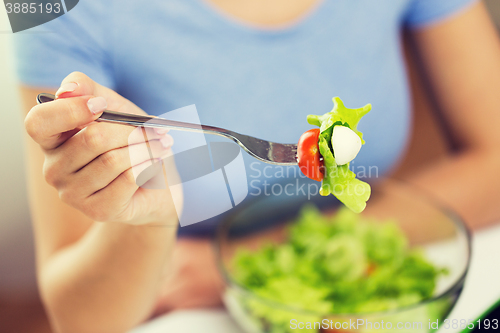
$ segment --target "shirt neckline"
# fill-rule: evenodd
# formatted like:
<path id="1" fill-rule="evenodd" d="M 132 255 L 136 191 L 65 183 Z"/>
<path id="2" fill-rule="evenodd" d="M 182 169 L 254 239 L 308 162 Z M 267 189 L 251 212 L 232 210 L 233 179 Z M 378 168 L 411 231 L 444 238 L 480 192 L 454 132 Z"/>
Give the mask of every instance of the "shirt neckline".
<path id="1" fill-rule="evenodd" d="M 257 35 L 267 35 L 272 36 L 277 35 L 281 35 L 295 32 L 311 24 L 324 11 L 324 7 L 326 7 L 328 0 L 321 0 L 314 6 L 298 18 L 288 23 L 271 27 L 259 26 L 259 25 L 239 20 L 238 18 L 233 17 L 211 4 L 206 0 L 193 0 L 203 12 L 220 25 L 238 32 Z"/>

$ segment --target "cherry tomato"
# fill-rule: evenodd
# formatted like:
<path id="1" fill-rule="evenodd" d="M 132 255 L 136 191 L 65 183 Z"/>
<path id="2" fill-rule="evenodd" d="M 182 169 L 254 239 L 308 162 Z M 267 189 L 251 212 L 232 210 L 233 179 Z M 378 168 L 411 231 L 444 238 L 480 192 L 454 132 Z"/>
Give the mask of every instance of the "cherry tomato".
<path id="1" fill-rule="evenodd" d="M 319 150 L 318 141 L 319 141 L 320 129 L 311 129 L 302 134 L 298 142 L 297 157 L 298 164 L 300 169 L 307 177 L 317 181 L 321 181 L 324 177 L 323 172 L 323 164 Z"/>
<path id="2" fill-rule="evenodd" d="M 377 267 L 374 263 L 369 263 L 365 273 L 368 276 L 372 275 L 375 271 L 376 271 Z"/>

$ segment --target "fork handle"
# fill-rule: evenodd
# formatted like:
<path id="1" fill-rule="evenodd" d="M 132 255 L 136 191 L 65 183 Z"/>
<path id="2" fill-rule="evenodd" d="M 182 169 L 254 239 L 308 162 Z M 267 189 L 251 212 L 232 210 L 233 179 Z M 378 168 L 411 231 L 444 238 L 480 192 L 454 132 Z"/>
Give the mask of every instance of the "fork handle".
<path id="1" fill-rule="evenodd" d="M 96 121 L 124 124 L 139 127 L 164 128 L 189 130 L 187 131 L 206 132 L 213 131 L 216 129 L 208 126 L 169 120 L 151 116 L 147 116 L 124 113 L 106 110 L 101 115 Z"/>
<path id="2" fill-rule="evenodd" d="M 138 115 L 119 112 L 106 110 L 101 115 L 96 121 L 124 124 L 139 127 L 162 128 L 179 129 L 187 131 L 199 132 L 218 135 L 231 139 L 239 143 L 235 136 L 235 133 L 221 128 L 211 126 L 175 121 L 165 119 L 151 116 Z M 40 104 L 55 100 L 54 94 L 42 93 L 37 96 L 37 102 Z"/>

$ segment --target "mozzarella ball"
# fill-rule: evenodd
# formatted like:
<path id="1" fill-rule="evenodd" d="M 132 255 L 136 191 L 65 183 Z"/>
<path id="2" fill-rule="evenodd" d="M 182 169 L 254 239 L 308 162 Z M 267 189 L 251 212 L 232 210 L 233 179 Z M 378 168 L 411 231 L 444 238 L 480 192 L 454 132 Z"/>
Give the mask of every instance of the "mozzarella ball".
<path id="1" fill-rule="evenodd" d="M 356 157 L 360 150 L 362 145 L 361 138 L 353 131 L 349 128 L 345 126 L 338 126 L 340 125 L 334 127 L 331 140 L 336 163 L 339 165 L 343 165 L 348 163 Z"/>

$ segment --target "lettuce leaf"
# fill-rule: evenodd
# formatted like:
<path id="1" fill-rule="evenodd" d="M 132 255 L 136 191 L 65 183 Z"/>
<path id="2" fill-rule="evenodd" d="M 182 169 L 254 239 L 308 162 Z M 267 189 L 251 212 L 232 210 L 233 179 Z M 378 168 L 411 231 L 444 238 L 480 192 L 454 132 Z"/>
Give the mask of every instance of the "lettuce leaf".
<path id="1" fill-rule="evenodd" d="M 370 103 L 361 108 L 353 109 L 346 108 L 342 100 L 338 97 L 333 97 L 334 107 L 332 111 L 320 116 L 321 115 L 311 115 L 307 116 L 308 123 L 320 127 L 320 132 L 322 133 L 330 129 L 335 125 L 339 125 L 348 126 L 352 130 L 359 135 L 362 140 L 363 145 L 364 144 L 363 135 L 357 129 L 358 124 L 362 117 L 368 113 L 372 107 Z M 331 138 L 331 131 L 330 136 Z"/>
<path id="2" fill-rule="evenodd" d="M 371 188 L 368 184 L 356 178 L 356 174 L 349 169 L 349 163 L 344 165 L 339 166 L 335 161 L 334 153 L 331 144 L 331 139 L 334 126 L 344 126 L 348 127 L 356 133 L 364 145 L 363 134 L 357 128 L 358 124 L 362 117 L 368 113 L 371 109 L 371 103 L 359 109 L 347 109 L 339 97 L 333 97 L 334 107 L 332 111 L 323 115 L 310 115 L 306 118 L 310 124 L 320 127 L 320 134 L 318 143 L 320 152 L 322 156 L 325 169 L 325 173 L 320 192 L 321 195 L 326 196 L 330 194 L 334 195 L 345 205 L 353 211 L 358 213 L 364 210 L 371 193 Z"/>

